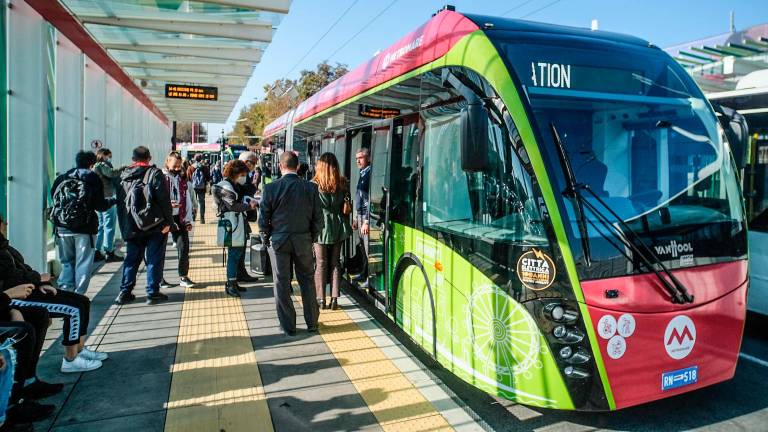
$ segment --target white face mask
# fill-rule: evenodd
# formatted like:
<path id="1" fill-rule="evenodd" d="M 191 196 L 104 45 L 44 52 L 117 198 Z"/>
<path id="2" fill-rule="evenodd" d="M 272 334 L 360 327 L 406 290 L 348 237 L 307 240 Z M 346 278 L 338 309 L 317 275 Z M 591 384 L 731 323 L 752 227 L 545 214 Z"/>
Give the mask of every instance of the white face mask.
<path id="1" fill-rule="evenodd" d="M 238 177 L 237 181 L 236 179 L 237 184 L 242 185 L 244 185 L 246 182 L 246 177 L 242 176 L 240 177 Z"/>

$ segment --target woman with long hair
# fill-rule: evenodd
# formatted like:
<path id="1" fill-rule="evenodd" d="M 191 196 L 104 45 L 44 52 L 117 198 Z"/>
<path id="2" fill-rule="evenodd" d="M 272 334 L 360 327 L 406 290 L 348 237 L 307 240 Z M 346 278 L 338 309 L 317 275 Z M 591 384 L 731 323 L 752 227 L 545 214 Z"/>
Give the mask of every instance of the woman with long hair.
<path id="1" fill-rule="evenodd" d="M 226 212 L 243 213 L 241 220 L 245 225 L 245 239 L 250 233 L 250 226 L 245 221 L 245 213 L 250 210 L 255 210 L 257 206 L 255 199 L 246 203 L 242 194 L 238 192 L 245 183 L 250 170 L 244 162 L 239 160 L 234 160 L 227 163 L 222 172 L 224 179 L 213 187 L 213 197 L 217 207 L 217 216 L 222 217 Z M 237 274 L 240 261 L 245 253 L 245 245 L 228 247 L 226 268 L 227 278 L 225 290 L 228 295 L 235 297 L 240 297 L 240 291 L 246 290 L 238 285 Z"/>
<path id="2" fill-rule="evenodd" d="M 333 153 L 326 152 L 320 156 L 316 166 L 315 176 L 312 181 L 318 186 L 321 207 L 323 215 L 324 227 L 315 242 L 314 247 L 316 261 L 315 278 L 316 293 L 318 301 L 322 309 L 338 309 L 337 299 L 341 282 L 340 251 L 344 242 L 350 235 L 352 231 L 349 219 L 349 214 L 345 214 L 345 201 L 351 213 L 351 204 L 348 180 L 341 175 L 338 161 Z M 331 297 L 330 306 L 326 301 L 326 285 L 331 282 Z"/>

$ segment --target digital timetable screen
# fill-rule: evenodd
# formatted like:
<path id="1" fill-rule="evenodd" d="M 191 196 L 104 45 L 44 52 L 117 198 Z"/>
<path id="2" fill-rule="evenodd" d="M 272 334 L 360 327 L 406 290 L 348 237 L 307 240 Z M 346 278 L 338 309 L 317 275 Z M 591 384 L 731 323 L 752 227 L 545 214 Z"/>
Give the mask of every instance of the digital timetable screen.
<path id="1" fill-rule="evenodd" d="M 218 97 L 218 87 L 212 87 L 198 86 L 175 84 L 165 84 L 165 98 L 172 98 L 194 100 L 201 100 L 216 101 Z"/>

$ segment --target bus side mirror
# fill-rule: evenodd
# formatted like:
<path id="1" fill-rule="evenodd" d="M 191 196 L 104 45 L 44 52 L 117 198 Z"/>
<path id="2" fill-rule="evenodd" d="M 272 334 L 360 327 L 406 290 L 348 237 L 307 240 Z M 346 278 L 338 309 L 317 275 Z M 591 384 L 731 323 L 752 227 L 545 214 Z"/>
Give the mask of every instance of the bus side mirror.
<path id="1" fill-rule="evenodd" d="M 488 127 L 489 115 L 487 110 L 479 100 L 474 103 L 469 103 L 461 112 L 460 134 L 461 144 L 461 162 L 462 170 L 470 172 L 478 172 L 486 170 L 489 164 L 488 133 Z"/>
<path id="2" fill-rule="evenodd" d="M 735 110 L 721 105 L 714 105 L 717 116 L 728 140 L 736 165 L 738 169 L 743 169 L 747 162 L 747 157 L 749 150 L 749 130 L 746 118 Z"/>

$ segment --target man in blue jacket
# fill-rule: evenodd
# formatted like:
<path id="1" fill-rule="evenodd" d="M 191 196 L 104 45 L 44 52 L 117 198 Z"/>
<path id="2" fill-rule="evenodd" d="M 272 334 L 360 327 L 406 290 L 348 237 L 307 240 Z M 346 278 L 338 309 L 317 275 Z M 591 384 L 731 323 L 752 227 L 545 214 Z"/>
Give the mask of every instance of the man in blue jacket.
<path id="1" fill-rule="evenodd" d="M 59 280 L 59 288 L 85 295 L 90 282 L 95 250 L 95 236 L 98 232 L 99 222 L 97 213 L 106 211 L 115 204 L 115 198 L 105 198 L 102 182 L 97 174 L 91 170 L 97 161 L 96 155 L 89 151 L 80 151 L 76 156 L 76 167 L 59 176 L 52 185 L 51 192 L 54 203 L 52 210 L 52 220 L 55 226 L 56 238 L 62 270 Z"/>

